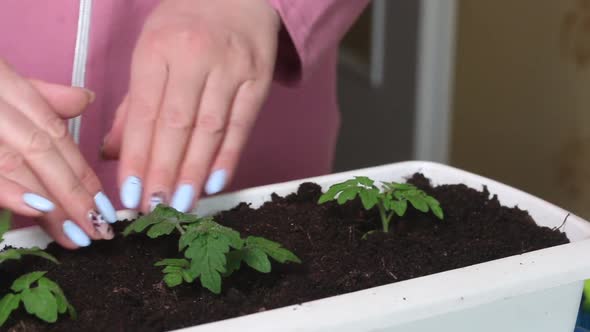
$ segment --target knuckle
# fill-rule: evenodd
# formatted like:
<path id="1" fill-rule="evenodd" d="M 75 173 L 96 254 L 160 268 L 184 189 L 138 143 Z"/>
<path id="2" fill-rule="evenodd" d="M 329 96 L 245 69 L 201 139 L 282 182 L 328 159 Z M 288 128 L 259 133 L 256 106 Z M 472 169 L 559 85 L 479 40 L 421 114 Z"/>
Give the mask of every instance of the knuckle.
<path id="1" fill-rule="evenodd" d="M 79 177 L 81 183 L 87 188 L 100 188 L 100 182 L 98 178 L 92 170 L 88 167 L 84 167 L 84 169 L 80 172 Z"/>
<path id="2" fill-rule="evenodd" d="M 169 165 L 154 165 L 151 169 L 149 179 L 156 185 L 169 185 L 172 181 L 174 179 L 175 175 L 172 169 Z"/>
<path id="3" fill-rule="evenodd" d="M 24 162 L 23 157 L 19 154 L 15 152 L 11 151 L 4 151 L 0 153 L 0 173 L 5 174 L 9 174 L 23 166 Z"/>
<path id="4" fill-rule="evenodd" d="M 47 123 L 47 127 L 46 127 L 48 132 L 53 138 L 60 139 L 66 138 L 68 135 L 68 131 L 65 122 L 61 119 L 57 117 L 53 116 L 51 116 L 43 123 Z"/>
<path id="5" fill-rule="evenodd" d="M 74 200 L 71 201 L 81 202 L 85 202 L 88 200 L 83 200 L 79 199 L 82 197 L 86 197 L 88 193 L 84 185 L 81 181 L 76 180 L 71 183 L 67 188 L 70 195 Z"/>
<path id="6" fill-rule="evenodd" d="M 174 38 L 178 45 L 185 49 L 191 53 L 198 52 L 211 47 L 213 43 L 210 34 L 194 28 L 190 27 L 176 29 Z"/>
<path id="7" fill-rule="evenodd" d="M 206 113 L 199 115 L 197 122 L 197 129 L 205 131 L 207 133 L 215 135 L 220 135 L 224 133 L 225 129 L 225 123 L 224 118 L 220 114 L 212 113 Z"/>
<path id="8" fill-rule="evenodd" d="M 147 31 L 143 37 L 144 42 L 146 47 L 152 50 L 157 51 L 166 49 L 165 40 L 166 42 L 166 34 L 165 30 L 159 29 L 154 29 L 154 30 Z"/>
<path id="9" fill-rule="evenodd" d="M 158 116 L 158 109 L 151 103 L 145 98 L 141 96 L 134 96 L 130 101 L 129 114 L 129 118 L 131 118 L 135 121 L 141 121 L 142 124 L 153 124 L 157 120 Z"/>
<path id="10" fill-rule="evenodd" d="M 27 152 L 33 154 L 44 153 L 49 151 L 53 149 L 54 147 L 51 137 L 45 132 L 41 130 L 35 130 L 30 136 L 27 148 Z"/>
<path id="11" fill-rule="evenodd" d="M 251 127 L 251 122 L 244 119 L 240 117 L 234 117 L 229 121 L 228 125 L 228 129 L 233 131 L 244 132 L 248 132 L 250 127 Z"/>
<path id="12" fill-rule="evenodd" d="M 193 117 L 191 113 L 184 111 L 179 108 L 175 107 L 169 107 L 162 112 L 158 121 L 161 126 L 168 128 L 183 130 L 192 129 L 193 125 Z"/>

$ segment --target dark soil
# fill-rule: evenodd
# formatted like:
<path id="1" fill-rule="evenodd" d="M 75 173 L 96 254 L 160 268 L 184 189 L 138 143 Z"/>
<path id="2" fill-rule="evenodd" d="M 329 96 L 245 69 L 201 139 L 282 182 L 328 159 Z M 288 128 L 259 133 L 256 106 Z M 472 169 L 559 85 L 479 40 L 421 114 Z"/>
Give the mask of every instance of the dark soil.
<path id="1" fill-rule="evenodd" d="M 162 282 L 162 272 L 152 264 L 163 258 L 178 257 L 176 237 L 153 240 L 141 235 L 124 238 L 120 236 L 109 242 L 98 242 L 87 248 L 76 251 L 66 251 L 53 244 L 47 250 L 59 258 L 61 265 L 55 266 L 35 258 L 26 259 L 26 264 L 10 263 L 1 270 L 0 292 L 4 292 L 15 277 L 27 271 L 48 270 L 48 276 L 58 282 L 79 313 L 78 320 L 73 321 L 63 317 L 57 324 L 49 325 L 28 316 L 20 310 L 5 326 L 13 326 L 12 331 L 159 331 L 184 327 L 267 310 L 431 274 L 548 247 L 567 243 L 568 239 L 561 232 L 537 226 L 528 213 L 517 208 L 502 207 L 495 196 L 491 197 L 487 190 L 480 192 L 461 185 L 446 185 L 432 188 L 422 175 L 416 174 L 410 181 L 438 199 L 445 211 L 445 218 L 442 222 L 430 214 L 421 214 L 411 209 L 403 220 L 395 220 L 391 233 L 374 232 L 365 240 L 360 239 L 366 232 L 380 227 L 377 211 L 364 211 L 358 202 L 352 202 L 343 207 L 330 203 L 319 206 L 315 203 L 321 193 L 317 184 L 302 184 L 297 193 L 283 198 L 276 195 L 259 209 L 253 209 L 244 203 L 217 216 L 217 220 L 240 231 L 244 235 L 259 235 L 279 242 L 303 259 L 303 264 L 282 265 L 273 263 L 273 271 L 266 275 L 246 268 L 224 281 L 222 295 L 216 296 L 194 283 L 169 290 Z M 125 223 L 119 223 L 118 230 L 122 230 Z"/>

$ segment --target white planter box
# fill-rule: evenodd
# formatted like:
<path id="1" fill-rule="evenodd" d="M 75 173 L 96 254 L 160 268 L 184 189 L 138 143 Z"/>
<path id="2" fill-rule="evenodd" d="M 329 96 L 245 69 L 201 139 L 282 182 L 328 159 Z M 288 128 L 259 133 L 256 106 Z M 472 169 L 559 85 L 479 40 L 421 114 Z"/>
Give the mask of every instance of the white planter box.
<path id="1" fill-rule="evenodd" d="M 573 332 L 584 279 L 590 278 L 590 223 L 570 214 L 563 228 L 572 243 L 423 277 L 315 301 L 185 329 L 192 332 L 262 331 L 380 331 L 413 332 L 419 331 L 486 332 L 530 331 L 541 332 Z M 517 206 L 528 211 L 540 226 L 559 227 L 567 216 L 568 212 L 533 196 L 488 179 L 450 167 L 428 162 L 406 162 L 250 189 L 203 200 L 197 213 L 206 214 L 231 208 L 243 200 L 259 207 L 274 192 L 280 195 L 286 195 L 297 190 L 299 183 L 313 181 L 323 186 L 324 190 L 330 185 L 357 175 L 368 176 L 376 180 L 400 181 L 416 172 L 421 172 L 432 180 L 434 185 L 462 183 L 477 189 L 487 186 L 491 194 L 497 194 L 501 203 L 506 206 Z M 7 243 L 16 246 L 46 245 L 48 240 L 37 227 L 10 232 L 6 235 Z"/>

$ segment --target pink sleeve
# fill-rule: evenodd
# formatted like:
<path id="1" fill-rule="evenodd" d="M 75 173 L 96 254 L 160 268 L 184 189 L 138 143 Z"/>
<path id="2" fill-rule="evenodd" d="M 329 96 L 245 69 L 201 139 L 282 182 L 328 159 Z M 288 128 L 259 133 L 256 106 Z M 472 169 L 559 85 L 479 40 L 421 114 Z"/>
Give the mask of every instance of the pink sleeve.
<path id="1" fill-rule="evenodd" d="M 304 80 L 315 67 L 326 51 L 337 47 L 341 39 L 367 5 L 370 0 L 269 0 L 270 4 L 280 15 L 283 27 L 279 37 L 279 47 L 275 78 L 284 83 L 296 83 Z"/>

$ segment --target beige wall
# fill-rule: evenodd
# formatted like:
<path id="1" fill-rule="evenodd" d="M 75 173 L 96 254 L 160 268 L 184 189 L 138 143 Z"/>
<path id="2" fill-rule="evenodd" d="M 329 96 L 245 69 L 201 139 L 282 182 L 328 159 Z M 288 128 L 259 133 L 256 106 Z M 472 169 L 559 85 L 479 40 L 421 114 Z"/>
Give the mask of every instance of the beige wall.
<path id="1" fill-rule="evenodd" d="M 590 0 L 460 0 L 452 146 L 452 164 L 505 182 L 540 196 L 590 219 L 590 64 Z"/>

